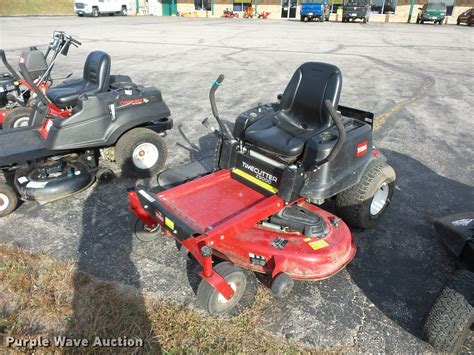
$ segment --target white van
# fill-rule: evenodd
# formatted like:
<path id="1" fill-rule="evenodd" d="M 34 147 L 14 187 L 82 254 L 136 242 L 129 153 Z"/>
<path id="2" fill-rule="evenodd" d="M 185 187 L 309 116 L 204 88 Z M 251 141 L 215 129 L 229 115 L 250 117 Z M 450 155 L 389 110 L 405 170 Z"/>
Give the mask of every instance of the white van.
<path id="1" fill-rule="evenodd" d="M 127 7 L 126 0 L 82 0 L 74 3 L 74 9 L 75 13 L 79 16 L 89 15 L 92 16 L 97 17 L 101 14 L 110 14 L 108 15 L 120 14 L 126 16 L 128 11 Z"/>

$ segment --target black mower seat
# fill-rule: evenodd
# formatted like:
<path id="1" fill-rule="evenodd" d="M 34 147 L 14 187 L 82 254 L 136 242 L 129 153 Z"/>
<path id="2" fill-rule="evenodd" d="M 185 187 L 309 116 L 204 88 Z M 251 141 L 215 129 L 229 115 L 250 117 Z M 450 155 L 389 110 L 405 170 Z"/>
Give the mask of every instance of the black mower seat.
<path id="1" fill-rule="evenodd" d="M 331 126 L 331 118 L 323 103 L 328 98 L 336 108 L 338 105 L 342 83 L 342 74 L 336 66 L 324 63 L 314 62 L 308 62 L 298 68 L 284 91 L 280 104 L 281 108 L 276 112 L 259 120 L 247 128 L 244 133 L 245 141 L 270 152 L 287 157 L 298 157 L 303 151 L 307 140 L 315 134 Z"/>
<path id="2" fill-rule="evenodd" d="M 61 108 L 73 106 L 77 104 L 78 97 L 83 93 L 91 95 L 107 91 L 109 86 L 110 75 L 111 59 L 107 53 L 100 51 L 93 51 L 88 56 L 84 65 L 83 78 L 76 80 L 67 81 L 51 88 L 46 91 L 46 96 L 56 105 Z"/>

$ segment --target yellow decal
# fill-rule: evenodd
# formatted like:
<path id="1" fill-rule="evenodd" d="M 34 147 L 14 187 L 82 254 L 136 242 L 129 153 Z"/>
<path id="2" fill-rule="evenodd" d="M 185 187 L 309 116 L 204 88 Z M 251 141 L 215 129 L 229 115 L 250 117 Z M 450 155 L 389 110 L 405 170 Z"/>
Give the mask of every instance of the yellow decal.
<path id="1" fill-rule="evenodd" d="M 175 226 L 173 221 L 167 217 L 165 215 L 165 225 L 169 227 L 170 229 L 174 230 L 174 228 Z"/>
<path id="2" fill-rule="evenodd" d="M 304 242 L 308 242 L 312 240 L 312 238 L 308 238 L 310 237 L 306 238 L 305 237 Z"/>
<path id="3" fill-rule="evenodd" d="M 278 191 L 278 189 L 264 182 L 245 172 L 239 169 L 235 168 L 231 171 L 238 175 L 267 190 L 273 193 L 279 192 Z"/>
<path id="4" fill-rule="evenodd" d="M 314 250 L 318 250 L 326 247 L 330 245 L 324 240 L 318 240 L 310 243 L 308 243 L 310 247 Z"/>

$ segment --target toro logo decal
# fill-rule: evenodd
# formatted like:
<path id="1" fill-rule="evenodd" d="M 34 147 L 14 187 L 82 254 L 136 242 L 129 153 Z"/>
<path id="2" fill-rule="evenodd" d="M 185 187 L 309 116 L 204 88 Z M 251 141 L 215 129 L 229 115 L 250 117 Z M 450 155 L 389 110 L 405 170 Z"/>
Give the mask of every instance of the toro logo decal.
<path id="1" fill-rule="evenodd" d="M 364 142 L 359 143 L 356 148 L 356 156 L 359 157 L 360 157 L 367 153 L 368 149 L 368 141 L 364 141 Z"/>
<path id="2" fill-rule="evenodd" d="M 140 98 L 141 99 L 137 99 L 123 100 L 118 103 L 121 105 L 135 105 L 140 104 L 144 102 L 144 100 Z"/>

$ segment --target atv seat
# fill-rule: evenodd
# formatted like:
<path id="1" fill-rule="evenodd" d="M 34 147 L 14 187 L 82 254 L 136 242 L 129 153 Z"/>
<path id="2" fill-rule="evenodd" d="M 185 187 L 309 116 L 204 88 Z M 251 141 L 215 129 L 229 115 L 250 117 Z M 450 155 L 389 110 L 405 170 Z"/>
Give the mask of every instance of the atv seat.
<path id="1" fill-rule="evenodd" d="M 274 154 L 290 158 L 295 158 L 302 154 L 306 143 L 312 136 L 331 126 L 331 118 L 323 103 L 327 99 L 331 101 L 334 107 L 338 106 L 342 82 L 342 74 L 337 67 L 329 64 L 316 62 L 310 62 L 304 64 L 297 69 L 286 88 L 282 96 L 279 110 L 255 122 L 244 131 L 244 137 L 245 141 Z"/>
<path id="2" fill-rule="evenodd" d="M 93 51 L 88 56 L 84 65 L 83 78 L 76 80 L 70 80 L 46 90 L 46 96 L 56 105 L 61 108 L 73 106 L 77 104 L 78 97 L 83 93 L 91 95 L 107 91 L 109 86 L 110 75 L 111 59 L 107 53 L 100 51 Z"/>

